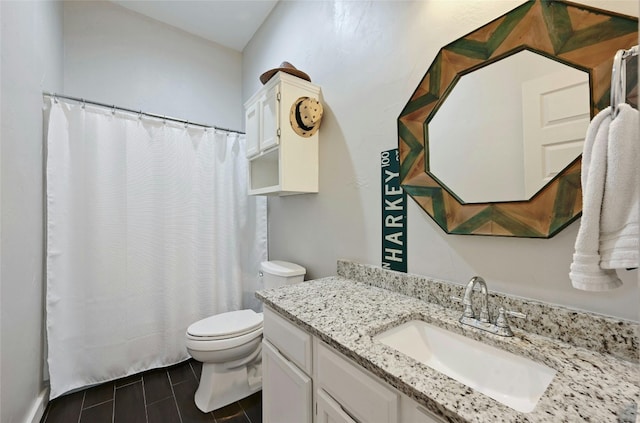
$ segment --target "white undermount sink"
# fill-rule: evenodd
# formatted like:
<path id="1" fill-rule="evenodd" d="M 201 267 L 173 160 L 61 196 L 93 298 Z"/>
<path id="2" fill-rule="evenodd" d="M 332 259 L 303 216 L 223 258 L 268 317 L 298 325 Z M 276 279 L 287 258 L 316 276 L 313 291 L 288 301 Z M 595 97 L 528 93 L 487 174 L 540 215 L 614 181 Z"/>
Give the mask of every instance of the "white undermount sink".
<path id="1" fill-rule="evenodd" d="M 531 412 L 556 374 L 555 370 L 526 358 L 510 353 L 419 320 L 413 320 L 388 330 L 374 337 L 374 340 L 384 344 L 518 411 L 525 413 Z"/>

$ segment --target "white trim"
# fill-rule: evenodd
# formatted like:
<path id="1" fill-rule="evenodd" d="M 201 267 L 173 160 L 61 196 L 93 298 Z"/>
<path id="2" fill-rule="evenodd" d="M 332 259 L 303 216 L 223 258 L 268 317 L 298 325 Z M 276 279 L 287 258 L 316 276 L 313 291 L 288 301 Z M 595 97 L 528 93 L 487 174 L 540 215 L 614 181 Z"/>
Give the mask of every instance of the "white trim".
<path id="1" fill-rule="evenodd" d="M 41 392 L 35 400 L 25 420 L 25 423 L 40 423 L 49 400 L 49 388 L 47 385 Z"/>

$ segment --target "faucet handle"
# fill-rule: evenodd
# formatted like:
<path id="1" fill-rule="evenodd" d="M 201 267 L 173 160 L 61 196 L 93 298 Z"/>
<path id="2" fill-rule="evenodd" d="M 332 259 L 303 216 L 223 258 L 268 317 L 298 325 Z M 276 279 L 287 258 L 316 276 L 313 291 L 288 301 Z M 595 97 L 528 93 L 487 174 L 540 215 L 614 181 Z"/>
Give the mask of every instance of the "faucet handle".
<path id="1" fill-rule="evenodd" d="M 508 328 L 509 324 L 507 319 L 507 315 L 523 319 L 527 318 L 526 314 L 509 310 L 505 310 L 504 307 L 499 307 L 499 314 L 496 320 L 496 326 L 503 328 Z"/>
<path id="2" fill-rule="evenodd" d="M 513 336 L 513 332 L 512 332 L 505 314 L 507 313 L 504 308 L 500 306 L 499 310 L 495 325 L 497 329 L 497 333 L 506 336 Z"/>
<path id="3" fill-rule="evenodd" d="M 506 313 L 505 309 L 502 307 L 500 307 L 498 316 L 496 320 L 496 326 L 502 328 L 508 328 L 509 326 L 508 321 L 505 315 Z"/>
<path id="4" fill-rule="evenodd" d="M 456 303 L 461 303 L 463 302 L 462 298 L 455 296 L 450 296 L 450 300 Z"/>
<path id="5" fill-rule="evenodd" d="M 527 319 L 527 314 L 519 312 L 509 310 L 505 310 L 505 313 L 510 316 L 522 319 Z"/>

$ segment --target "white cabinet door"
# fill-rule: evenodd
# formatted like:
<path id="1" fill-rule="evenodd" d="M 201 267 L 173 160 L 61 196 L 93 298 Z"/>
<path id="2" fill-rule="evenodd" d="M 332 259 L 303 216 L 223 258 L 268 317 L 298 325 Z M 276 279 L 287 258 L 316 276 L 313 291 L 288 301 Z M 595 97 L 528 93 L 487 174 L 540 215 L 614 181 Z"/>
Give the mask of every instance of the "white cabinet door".
<path id="1" fill-rule="evenodd" d="M 259 152 L 260 146 L 260 101 L 258 100 L 246 108 L 245 116 L 246 128 L 246 157 L 249 158 L 256 156 Z"/>
<path id="2" fill-rule="evenodd" d="M 415 410 L 414 417 L 412 421 L 416 423 L 445 423 L 445 420 L 444 420 L 420 405 L 416 405 Z"/>
<path id="3" fill-rule="evenodd" d="M 316 413 L 316 423 L 358 423 L 348 415 L 336 401 L 331 398 L 324 390 L 320 389 L 316 393 L 316 406 L 317 404 Z"/>
<path id="4" fill-rule="evenodd" d="M 424 407 L 405 395 L 402 395 L 401 402 L 401 421 L 408 423 L 445 423 L 445 420 Z"/>
<path id="5" fill-rule="evenodd" d="M 279 106 L 278 95 L 280 86 L 276 85 L 267 92 L 265 93 L 260 102 L 262 124 L 260 128 L 260 150 L 265 151 L 279 144 L 279 136 L 278 132 L 279 128 Z"/>
<path id="6" fill-rule="evenodd" d="M 263 343 L 262 357 L 263 369 L 263 423 L 312 423 L 312 382 L 310 378 L 283 356 L 265 339 Z"/>

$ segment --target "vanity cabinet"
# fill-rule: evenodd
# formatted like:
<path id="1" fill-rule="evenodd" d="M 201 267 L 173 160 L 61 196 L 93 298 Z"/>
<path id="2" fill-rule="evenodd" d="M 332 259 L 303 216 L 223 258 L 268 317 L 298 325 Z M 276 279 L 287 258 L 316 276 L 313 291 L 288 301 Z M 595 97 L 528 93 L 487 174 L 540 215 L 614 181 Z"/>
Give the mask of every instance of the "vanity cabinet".
<path id="1" fill-rule="evenodd" d="M 311 360 L 312 337 L 267 308 L 264 308 L 264 315 L 262 361 L 263 383 L 263 423 L 284 423 L 288 422 L 311 423 L 313 419 L 312 415 L 313 405 L 312 380 L 310 375 L 312 371 Z"/>
<path id="2" fill-rule="evenodd" d="M 263 341 L 262 361 L 263 365 L 263 422 L 268 423 L 294 422 L 307 423 L 312 423 L 312 382 L 310 377 L 303 372 L 284 356 L 271 344 L 267 341 Z"/>
<path id="3" fill-rule="evenodd" d="M 350 415 L 346 413 L 339 403 L 334 400 L 328 393 L 322 389 L 318 389 L 316 392 L 316 416 L 315 423 L 358 423 Z"/>
<path id="4" fill-rule="evenodd" d="M 264 312 L 263 364 L 263 421 L 276 423 L 351 423 L 364 422 L 387 423 L 440 423 L 444 421 L 413 400 L 370 373 L 319 339 L 302 330 L 266 306 Z"/>
<path id="5" fill-rule="evenodd" d="M 373 422 L 398 423 L 398 414 L 399 394 L 393 389 L 373 378 L 322 342 L 316 339 L 314 343 L 314 353 L 315 365 L 314 380 L 316 387 L 316 392 L 324 391 L 336 401 L 347 414 L 353 417 L 355 421 L 366 422 Z"/>
<path id="6" fill-rule="evenodd" d="M 447 421 L 438 416 L 408 397 L 403 395 L 401 399 L 401 410 L 402 422 L 411 423 L 444 423 Z"/>
<path id="7" fill-rule="evenodd" d="M 289 121 L 291 107 L 301 97 L 319 98 L 320 88 L 310 82 L 283 72 L 278 72 L 256 93 L 245 103 L 246 155 L 249 162 L 249 195 L 286 195 L 318 192 L 318 143 L 319 131 L 309 137 L 303 137 L 294 132 Z"/>

